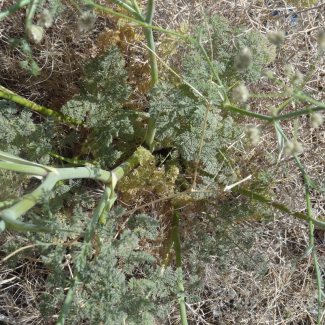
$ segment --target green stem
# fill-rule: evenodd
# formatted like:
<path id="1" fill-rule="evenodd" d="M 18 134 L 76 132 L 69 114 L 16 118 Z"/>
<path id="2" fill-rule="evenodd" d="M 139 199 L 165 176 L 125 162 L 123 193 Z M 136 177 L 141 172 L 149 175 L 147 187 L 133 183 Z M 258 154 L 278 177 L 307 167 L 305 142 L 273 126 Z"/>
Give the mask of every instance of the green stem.
<path id="1" fill-rule="evenodd" d="M 43 168 L 41 167 L 31 166 L 20 164 L 15 163 L 5 162 L 0 161 L 0 168 L 2 169 L 9 170 L 22 173 L 26 173 L 32 175 L 43 176 L 43 177 L 47 175 L 47 171 Z"/>
<path id="2" fill-rule="evenodd" d="M 80 7 L 74 0 L 70 0 L 73 6 L 78 10 L 80 14 L 83 14 L 83 12 Z"/>
<path id="3" fill-rule="evenodd" d="M 321 107 L 325 108 L 325 104 L 323 103 L 318 101 L 311 98 L 305 94 L 301 93 L 294 93 L 293 97 L 294 96 L 297 100 L 298 99 L 302 101 L 307 101 L 311 103 L 320 107 Z"/>
<path id="4" fill-rule="evenodd" d="M 19 2 L 0 13 L 0 20 L 11 14 L 21 8 L 25 6 L 31 2 L 33 1 L 31 0 L 20 0 Z"/>
<path id="5" fill-rule="evenodd" d="M 163 32 L 167 34 L 173 35 L 186 40 L 190 41 L 191 43 L 198 44 L 198 41 L 193 38 L 190 37 L 183 34 L 168 30 L 152 25 L 138 19 L 133 18 L 110 9 L 99 5 L 89 0 L 82 0 L 83 2 L 93 6 L 94 7 L 101 10 L 122 18 L 124 18 L 136 23 L 140 26 Z M 113 0 L 111 1 L 115 3 Z"/>
<path id="6" fill-rule="evenodd" d="M 320 188 L 309 178 L 309 177 L 305 171 L 300 160 L 297 155 L 294 155 L 294 158 L 303 176 L 308 182 L 308 184 L 316 189 Z M 281 135 L 287 142 L 289 141 L 287 137 L 283 131 L 279 123 L 278 122 L 274 122 L 274 125 L 277 130 L 278 130 Z"/>
<path id="7" fill-rule="evenodd" d="M 77 165 L 87 166 L 91 167 L 95 167 L 95 165 L 86 160 L 80 160 L 75 158 L 71 159 L 70 158 L 66 158 L 62 156 L 52 152 L 48 152 L 48 154 L 54 157 L 63 161 L 69 162 L 70 164 Z"/>
<path id="8" fill-rule="evenodd" d="M 29 210 L 43 198 L 48 196 L 51 191 L 54 187 L 56 183 L 59 179 L 57 174 L 50 172 L 46 177 L 42 184 L 36 189 L 32 193 L 25 195 L 21 201 L 9 208 L 1 211 L 0 214 L 1 217 L 5 222 L 8 217 L 10 220 L 19 218 L 20 217 Z"/>
<path id="9" fill-rule="evenodd" d="M 161 269 L 160 273 L 162 276 L 165 271 L 167 266 L 170 256 L 170 252 L 174 242 L 174 233 L 173 228 L 172 228 L 168 241 L 166 249 L 163 260 L 161 265 Z"/>
<path id="10" fill-rule="evenodd" d="M 319 111 L 321 111 L 325 110 L 325 106 L 323 107 L 321 107 L 317 106 L 319 107 L 310 108 L 293 112 L 287 113 L 289 114 L 279 115 L 273 118 L 274 120 L 275 121 L 276 121 L 293 118 L 293 117 L 297 117 L 302 115 Z"/>
<path id="11" fill-rule="evenodd" d="M 111 193 L 111 189 L 107 186 L 106 186 L 103 194 L 94 212 L 88 229 L 87 230 L 84 242 L 89 244 L 93 236 L 99 221 L 104 211 L 109 204 Z"/>
<path id="12" fill-rule="evenodd" d="M 305 179 L 306 185 L 305 184 L 306 190 L 306 194 L 307 210 L 309 226 L 310 245 L 312 248 L 312 252 L 315 269 L 316 272 L 317 284 L 318 308 L 318 318 L 317 316 L 318 325 L 321 325 L 321 318 L 322 312 L 321 308 L 322 302 L 322 284 L 320 271 L 314 244 L 314 226 L 311 211 L 310 195 L 309 190 L 308 179 Z"/>
<path id="13" fill-rule="evenodd" d="M 116 181 L 119 181 L 124 175 L 128 173 L 138 165 L 140 160 L 140 151 L 136 151 L 133 155 L 124 162 L 114 169 L 113 168 L 112 174 L 113 172 L 116 176 Z"/>
<path id="14" fill-rule="evenodd" d="M 109 182 L 111 178 L 111 173 L 102 169 L 94 167 L 72 167 L 68 168 L 59 168 L 55 169 L 58 171 L 59 176 L 59 180 L 64 180 L 76 178 L 88 178 L 101 181 L 105 183 Z"/>
<path id="15" fill-rule="evenodd" d="M 289 214 L 299 219 L 309 222 L 309 220 L 310 220 L 308 216 L 299 212 L 294 212 L 287 207 L 281 203 L 277 202 L 272 199 L 263 196 L 255 193 L 249 190 L 242 188 L 236 187 L 231 189 L 234 192 L 239 193 L 247 197 L 269 205 L 281 211 Z M 320 220 L 315 219 L 311 219 L 314 226 L 320 229 L 325 229 L 325 222 Z"/>
<path id="16" fill-rule="evenodd" d="M 144 142 L 149 151 L 152 152 L 154 151 L 154 140 L 156 132 L 156 119 L 152 118 L 149 118 L 148 126 L 147 127 L 146 134 Z"/>
<path id="17" fill-rule="evenodd" d="M 278 114 L 280 114 L 286 106 L 290 104 L 294 99 L 294 97 L 289 97 L 288 99 L 283 102 L 283 103 L 278 106 Z"/>
<path id="18" fill-rule="evenodd" d="M 283 94 L 254 94 L 250 93 L 249 96 L 252 98 L 270 98 L 283 97 L 287 97 Z"/>
<path id="19" fill-rule="evenodd" d="M 130 14 L 136 18 L 137 20 L 144 21 L 144 18 L 140 11 L 140 13 L 132 6 L 128 4 L 124 1 L 118 0 L 109 0 L 109 1 L 114 3 L 120 7 L 124 9 Z M 84 0 L 81 1 L 94 5 L 94 7 L 96 7 L 94 3 L 91 3 Z M 124 16 L 128 19 L 130 19 L 130 17 L 123 15 Z"/>
<path id="20" fill-rule="evenodd" d="M 173 237 L 175 254 L 176 262 L 177 274 L 177 278 L 178 286 L 181 291 L 181 294 L 179 302 L 180 304 L 180 309 L 182 325 L 187 325 L 187 319 L 185 301 L 185 295 L 183 283 L 182 267 L 181 262 L 181 248 L 179 234 L 179 211 L 177 207 L 177 206 L 174 207 L 173 228 Z"/>
<path id="21" fill-rule="evenodd" d="M 248 116 L 257 118 L 262 120 L 271 121 L 273 120 L 273 117 L 261 114 L 256 113 L 242 109 L 239 108 L 230 104 L 227 104 L 223 106 L 225 107 L 225 108 L 237 113 Z"/>
<path id="22" fill-rule="evenodd" d="M 144 28 L 145 38 L 146 36 L 147 43 L 149 50 L 149 56 L 151 72 L 151 83 L 153 87 L 158 81 L 158 68 L 155 50 L 155 46 L 152 29 L 148 27 Z M 146 16 L 145 21 L 147 24 L 151 25 L 155 8 L 155 0 L 149 0 L 148 3 L 148 7 Z"/>
<path id="23" fill-rule="evenodd" d="M 84 240 L 84 244 L 88 244 L 90 243 L 96 229 L 101 216 L 102 215 L 107 204 L 108 204 L 111 192 L 110 188 L 106 186 L 103 194 L 94 212 L 90 223 L 87 229 L 86 234 Z M 73 299 L 76 289 L 78 285 L 78 272 L 76 269 L 74 272 L 73 283 L 69 290 L 62 308 L 58 321 L 56 325 L 64 325 L 65 320 L 68 315 Z M 88 256 L 83 256 L 85 261 Z M 83 272 L 80 269 L 79 272 Z"/>
<path id="24" fill-rule="evenodd" d="M 141 15 L 142 15 L 140 8 L 139 8 L 137 0 L 132 0 L 132 3 L 133 7 L 138 14 Z"/>
<path id="25" fill-rule="evenodd" d="M 8 200 L 0 202 L 0 209 L 3 209 L 13 205 L 17 203 L 22 199 L 20 198 L 16 198 L 14 199 Z"/>
<path id="26" fill-rule="evenodd" d="M 150 65 L 151 73 L 151 84 L 153 88 L 158 82 L 158 68 L 155 50 L 155 45 L 153 36 L 153 32 L 151 28 L 144 28 L 144 33 L 147 41 Z M 156 132 L 156 119 L 150 118 L 149 120 L 145 138 L 145 144 L 152 153 L 154 149 L 154 140 Z M 153 17 L 155 6 L 155 0 L 148 0 L 148 7 L 145 22 L 151 25 Z"/>
<path id="27" fill-rule="evenodd" d="M 30 109 L 39 113 L 49 116 L 53 116 L 60 119 L 64 121 L 71 122 L 75 124 L 84 124 L 80 121 L 78 121 L 70 117 L 57 112 L 37 104 L 18 95 L 8 90 L 2 86 L 0 86 L 0 97 L 3 98 L 10 100 L 14 102 Z"/>
<path id="28" fill-rule="evenodd" d="M 26 17 L 25 30 L 26 34 L 28 34 L 28 30 L 29 28 L 32 24 L 33 19 L 38 5 L 40 0 L 34 0 L 29 4 L 27 13 Z"/>
<path id="29" fill-rule="evenodd" d="M 56 325 L 64 325 L 65 321 L 72 303 L 74 295 L 78 286 L 78 274 L 79 273 L 75 272 L 73 279 L 67 294 L 64 302 Z"/>

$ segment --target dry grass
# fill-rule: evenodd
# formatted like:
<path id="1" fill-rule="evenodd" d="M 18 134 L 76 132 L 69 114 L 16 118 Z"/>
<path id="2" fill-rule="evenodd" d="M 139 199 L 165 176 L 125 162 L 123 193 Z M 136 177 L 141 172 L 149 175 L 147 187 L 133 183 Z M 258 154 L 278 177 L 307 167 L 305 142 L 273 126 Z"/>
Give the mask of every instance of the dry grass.
<path id="1" fill-rule="evenodd" d="M 204 265 L 204 271 L 201 275 L 205 284 L 200 294 L 201 300 L 194 303 L 188 302 L 189 324 L 244 324 L 301 325 L 317 323 L 317 302 L 314 269 L 311 257 L 307 257 L 294 266 L 289 262 L 300 257 L 309 244 L 308 228 L 306 224 L 274 211 L 274 221 L 265 225 L 261 222 L 247 222 L 242 224 L 243 229 L 255 230 L 255 242 L 249 254 L 263 256 L 266 262 L 264 271 L 254 270 L 244 271 L 233 266 L 226 270 L 219 268 L 217 255 L 211 263 Z M 8 39 L 22 34 L 24 13 L 20 12 L 5 20 L 1 27 L 0 64 L 1 84 L 26 97 L 58 110 L 77 90 L 78 79 L 82 76 L 82 62 L 97 53 L 98 49 L 93 40 L 107 28 L 114 29 L 109 19 L 99 19 L 94 30 L 82 35 L 76 31 L 75 11 L 70 5 L 62 17 L 56 20 L 53 28 L 46 34 L 45 41 L 33 48 L 38 63 L 42 68 L 41 74 L 35 78 L 23 73 L 17 64 L 25 57 L 8 46 Z M 222 15 L 229 19 L 232 26 L 245 25 L 264 34 L 279 30 L 287 31 L 284 51 L 269 67 L 282 82 L 289 83 L 283 72 L 284 64 L 288 62 L 305 75 L 317 56 L 315 36 L 318 27 L 324 28 L 325 3 L 319 2 L 311 9 L 283 1 L 280 9 L 277 1 L 247 1 L 205 0 L 197 1 L 158 1 L 154 24 L 169 29 L 177 29 L 181 23 L 191 24 L 202 19 L 204 11 L 211 15 Z M 36 255 L 20 258 L 18 268 L 12 270 L 4 263 L 0 267 L 0 323 L 8 324 L 43 324 L 37 309 L 37 298 L 44 287 L 46 272 Z M 242 168 L 248 172 L 267 168 L 273 173 L 275 181 L 269 185 L 275 199 L 298 211 L 306 212 L 305 191 L 302 176 L 291 157 L 282 156 L 280 167 L 274 162 L 278 156 L 278 146 L 272 127 L 267 127 L 258 146 L 251 148 L 242 159 Z M 304 152 L 299 156 L 309 176 L 319 183 L 324 182 L 325 142 L 325 126 L 311 130 L 308 116 L 299 118 L 299 141 L 304 145 Z M 309 91 L 318 93 L 315 98 L 323 102 L 324 74 L 322 59 L 305 88 Z M 251 111 L 267 114 L 270 107 L 281 103 L 281 99 L 255 99 L 250 102 Z M 259 83 L 249 86 L 252 93 L 277 93 L 282 89 L 262 77 Z M 323 194 L 313 190 L 311 197 L 314 216 L 325 217 Z M 314 230 L 321 271 L 325 266 L 323 254 L 324 230 Z M 147 212 L 159 216 L 169 213 L 163 203 L 149 205 Z M 178 308 L 176 304 L 165 324 L 180 324 Z M 29 244 L 16 234 L 8 233 L 1 239 L 3 244 L 12 240 L 21 241 L 21 246 Z M 294 133 L 294 121 L 286 121 L 282 124 L 287 136 L 292 137 Z M 190 216 L 192 224 L 203 215 L 197 212 Z M 153 200 L 156 196 L 149 194 L 140 204 Z M 298 16 L 293 26 L 291 17 L 296 12 Z M 286 108 L 290 110 L 302 108 L 297 105 Z M 184 226 L 183 233 L 188 235 L 188 227 Z M 271 14 L 276 10 L 280 11 L 276 17 Z M 188 268 L 185 262 L 184 268 L 185 274 Z M 162 233 L 162 242 L 167 234 Z M 247 119 L 242 123 L 253 123 Z"/>

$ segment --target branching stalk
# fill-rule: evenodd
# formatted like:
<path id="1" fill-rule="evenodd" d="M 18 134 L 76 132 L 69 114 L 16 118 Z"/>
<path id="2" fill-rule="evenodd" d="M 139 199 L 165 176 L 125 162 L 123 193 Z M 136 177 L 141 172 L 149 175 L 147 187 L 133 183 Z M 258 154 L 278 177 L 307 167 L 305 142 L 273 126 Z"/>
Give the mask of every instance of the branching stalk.
<path id="1" fill-rule="evenodd" d="M 34 0 L 20 0 L 19 2 L 14 5 L 10 7 L 4 11 L 0 13 L 0 20 L 13 13 L 23 7 L 32 2 Z"/>
<path id="2" fill-rule="evenodd" d="M 289 214 L 299 219 L 309 222 L 309 220 L 310 220 L 308 216 L 299 212 L 295 212 L 291 210 L 287 207 L 281 203 L 278 202 L 271 199 L 255 193 L 249 190 L 242 188 L 237 187 L 232 189 L 233 192 L 239 193 L 245 196 L 263 203 L 269 204 L 271 206 L 281 211 Z M 325 222 L 323 221 L 311 218 L 312 222 L 314 226 L 320 229 L 325 229 Z"/>
<path id="3" fill-rule="evenodd" d="M 18 95 L 8 90 L 2 86 L 0 86 L 0 97 L 6 99 L 10 100 L 16 103 L 28 108 L 41 114 L 49 116 L 53 116 L 61 120 L 72 123 L 77 124 L 83 124 L 83 123 L 61 113 L 54 111 L 43 106 L 37 104 Z"/>

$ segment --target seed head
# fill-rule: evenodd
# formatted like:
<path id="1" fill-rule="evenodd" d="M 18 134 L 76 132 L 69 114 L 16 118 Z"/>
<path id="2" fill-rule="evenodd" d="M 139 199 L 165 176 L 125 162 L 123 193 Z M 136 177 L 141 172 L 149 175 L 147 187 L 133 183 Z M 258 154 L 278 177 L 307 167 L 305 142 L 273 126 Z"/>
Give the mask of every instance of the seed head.
<path id="1" fill-rule="evenodd" d="M 285 37 L 285 33 L 282 31 L 278 31 L 280 32 L 271 33 L 267 35 L 268 41 L 272 44 L 278 46 L 284 41 Z"/>
<path id="2" fill-rule="evenodd" d="M 270 113 L 272 117 L 276 117 L 278 113 L 278 108 L 276 107 L 271 107 L 269 108 L 270 112 Z"/>
<path id="3" fill-rule="evenodd" d="M 39 26 L 47 28 L 51 27 L 53 20 L 52 16 L 49 10 L 48 9 L 44 9 L 42 13 L 40 15 L 37 23 L 38 23 Z"/>
<path id="4" fill-rule="evenodd" d="M 35 25 L 32 25 L 28 27 L 28 33 L 29 39 L 38 44 L 42 41 L 43 35 L 44 30 L 43 27 Z"/>
<path id="5" fill-rule="evenodd" d="M 271 70 L 264 70 L 262 73 L 264 77 L 266 77 L 268 79 L 272 79 L 273 77 L 273 71 Z"/>
<path id="6" fill-rule="evenodd" d="M 252 51 L 248 48 L 246 47 L 242 49 L 240 53 L 236 56 L 234 64 L 234 68 L 238 71 L 243 71 L 250 67 L 250 66 L 252 62 Z"/>
<path id="7" fill-rule="evenodd" d="M 320 50 L 324 50 L 325 48 L 325 34 L 324 30 L 320 29 L 318 32 L 317 36 L 317 40 L 318 44 Z"/>
<path id="8" fill-rule="evenodd" d="M 295 141 L 288 141 L 285 148 L 285 154 L 290 155 L 296 155 L 302 152 L 303 152 L 303 147 L 299 142 Z"/>
<path id="9" fill-rule="evenodd" d="M 251 126 L 247 126 L 245 131 L 246 135 L 249 139 L 250 141 L 253 145 L 257 145 L 260 140 L 260 137 L 261 133 L 259 129 L 255 126 L 253 125 L 249 125 Z"/>
<path id="10" fill-rule="evenodd" d="M 286 87 L 285 89 L 284 96 L 289 97 L 293 95 L 294 91 L 294 89 L 290 87 Z"/>
<path id="11" fill-rule="evenodd" d="M 79 19 L 78 23 L 78 27 L 80 31 L 84 31 L 92 29 L 94 25 L 96 20 L 96 16 L 93 14 L 89 12 L 84 12 Z"/>
<path id="12" fill-rule="evenodd" d="M 323 116 L 321 114 L 317 113 L 313 113 L 311 116 L 311 118 L 310 123 L 312 128 L 318 128 L 321 124 L 322 126 L 323 120 Z"/>
<path id="13" fill-rule="evenodd" d="M 244 85 L 240 85 L 236 87 L 235 87 L 232 92 L 232 97 L 235 101 L 242 102 L 246 102 L 248 100 L 249 96 L 249 92 L 246 86 Z"/>
<path id="14" fill-rule="evenodd" d="M 303 76 L 301 72 L 300 71 L 296 71 L 292 78 L 292 84 L 296 86 L 298 86 L 302 84 L 303 82 Z"/>
<path id="15" fill-rule="evenodd" d="M 293 67 L 291 64 L 287 64 L 286 66 L 285 64 L 284 71 L 285 75 L 286 75 L 290 77 L 292 75 Z"/>

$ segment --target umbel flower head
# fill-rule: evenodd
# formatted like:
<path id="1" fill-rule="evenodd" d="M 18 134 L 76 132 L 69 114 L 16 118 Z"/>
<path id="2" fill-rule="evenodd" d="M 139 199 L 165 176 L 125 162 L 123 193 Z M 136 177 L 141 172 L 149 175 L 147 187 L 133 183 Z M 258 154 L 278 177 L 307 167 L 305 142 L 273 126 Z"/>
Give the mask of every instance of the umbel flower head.
<path id="1" fill-rule="evenodd" d="M 317 34 L 317 39 L 318 45 L 320 50 L 324 50 L 325 48 L 325 34 L 324 30 L 320 29 Z"/>
<path id="2" fill-rule="evenodd" d="M 35 25 L 30 25 L 28 28 L 28 35 L 29 39 L 38 44 L 42 41 L 43 35 L 44 30 L 43 27 Z"/>
<path id="3" fill-rule="evenodd" d="M 284 41 L 285 37 L 285 33 L 282 31 L 278 31 L 280 32 L 271 33 L 267 35 L 268 41 L 272 44 L 278 46 Z"/>
<path id="4" fill-rule="evenodd" d="M 78 27 L 80 31 L 83 31 L 92 29 L 95 23 L 96 19 L 96 15 L 93 14 L 89 12 L 84 12 L 79 19 L 78 23 Z"/>
<path id="5" fill-rule="evenodd" d="M 246 47 L 241 50 L 241 51 L 236 57 L 235 59 L 234 66 L 235 69 L 240 72 L 245 70 L 250 67 L 250 66 L 252 62 L 252 51 L 248 48 Z"/>
<path id="6" fill-rule="evenodd" d="M 40 15 L 37 24 L 42 27 L 48 28 L 51 27 L 52 23 L 53 23 L 53 19 L 51 14 L 49 10 L 48 9 L 44 9 L 42 13 Z"/>
<path id="7" fill-rule="evenodd" d="M 245 131 L 246 135 L 249 139 L 250 141 L 253 145 L 257 145 L 260 140 L 260 136 L 261 134 L 260 129 L 253 125 L 250 125 L 246 127 Z"/>
<path id="8" fill-rule="evenodd" d="M 296 155 L 302 152 L 303 152 L 303 147 L 299 142 L 295 141 L 288 141 L 284 150 L 285 154 L 290 155 Z"/>
<path id="9" fill-rule="evenodd" d="M 296 71 L 292 78 L 292 84 L 296 86 L 298 86 L 302 84 L 303 82 L 303 76 L 301 72 L 300 71 Z"/>
<path id="10" fill-rule="evenodd" d="M 248 100 L 249 96 L 249 92 L 246 86 L 244 85 L 240 85 L 236 87 L 235 87 L 232 92 L 232 97 L 235 101 L 242 102 L 246 102 Z"/>
<path id="11" fill-rule="evenodd" d="M 271 116 L 274 117 L 276 117 L 278 114 L 278 108 L 277 107 L 273 107 L 273 106 L 269 108 Z"/>
<path id="12" fill-rule="evenodd" d="M 262 75 L 268 79 L 272 79 L 274 75 L 272 70 L 267 69 L 269 70 L 264 70 L 262 73 Z"/>
<path id="13" fill-rule="evenodd" d="M 312 128 L 318 128 L 323 122 L 323 118 L 321 114 L 317 113 L 313 113 L 311 116 L 311 118 L 310 123 Z"/>

